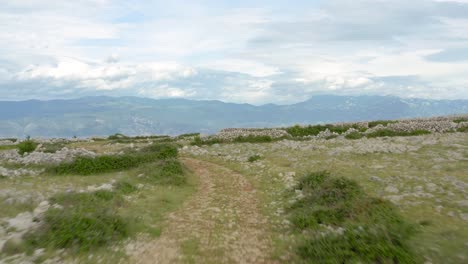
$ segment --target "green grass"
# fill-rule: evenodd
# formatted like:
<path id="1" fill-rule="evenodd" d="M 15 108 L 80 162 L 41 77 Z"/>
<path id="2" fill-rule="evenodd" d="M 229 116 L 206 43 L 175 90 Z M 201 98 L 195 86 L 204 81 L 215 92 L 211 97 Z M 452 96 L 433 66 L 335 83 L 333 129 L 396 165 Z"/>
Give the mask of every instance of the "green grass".
<path id="1" fill-rule="evenodd" d="M 79 157 L 70 163 L 63 163 L 55 167 L 49 168 L 49 172 L 57 174 L 67 174 L 88 175 L 115 171 L 128 169 L 136 167 L 142 164 L 151 162 L 157 160 L 173 158 L 177 157 L 178 150 L 175 146 L 167 144 L 154 144 L 144 148 L 138 152 L 132 152 L 120 155 L 104 155 L 93 158 L 89 157 Z"/>
<path id="2" fill-rule="evenodd" d="M 355 131 L 353 132 L 352 132 L 346 135 L 345 138 L 348 139 L 354 140 L 363 138 L 365 136 L 362 133 Z"/>
<path id="3" fill-rule="evenodd" d="M 2 150 L 6 150 L 15 149 L 18 147 L 15 145 L 1 145 L 0 147 L 0 151 Z"/>
<path id="4" fill-rule="evenodd" d="M 138 173 L 144 175 L 144 179 L 149 182 L 153 184 L 168 185 L 174 185 L 179 186 L 184 185 L 187 181 L 186 174 L 182 165 L 178 160 L 174 159 L 167 159 L 169 160 L 164 160 L 153 163 L 146 164 L 142 166 L 138 169 Z"/>
<path id="5" fill-rule="evenodd" d="M 107 191 L 99 191 L 90 193 L 70 193 L 60 194 L 51 198 L 49 202 L 63 206 L 63 209 L 52 208 L 47 211 L 40 229 L 37 231 L 26 234 L 25 238 L 25 242 L 28 248 L 65 248 L 77 252 L 89 251 L 104 246 L 112 244 L 129 236 L 129 225 L 128 221 L 117 214 L 117 208 L 122 203 L 122 199 L 118 193 Z"/>
<path id="6" fill-rule="evenodd" d="M 415 263 L 417 259 L 411 250 L 409 240 L 415 233 L 414 226 L 405 222 L 396 209 L 391 203 L 380 199 L 368 196 L 355 181 L 345 178 L 333 177 L 327 172 L 321 171 L 308 174 L 300 179 L 296 189 L 301 190 L 305 197 L 291 205 L 291 221 L 296 229 L 302 234 L 306 234 L 296 250 L 299 256 L 308 262 L 315 263 Z M 320 225 L 326 225 L 335 228 L 342 228 L 340 232 L 332 232 L 324 230 Z"/>
<path id="7" fill-rule="evenodd" d="M 398 123 L 398 121 L 392 120 L 378 120 L 374 121 L 368 122 L 368 127 L 371 128 L 376 127 L 374 126 L 380 125 L 387 126 L 389 124 Z"/>
<path id="8" fill-rule="evenodd" d="M 18 149 L 18 153 L 21 155 L 23 155 L 26 153 L 30 153 L 34 151 L 37 147 L 38 145 L 39 144 L 29 139 L 28 139 L 24 141 L 23 141 L 16 145 Z"/>
<path id="9" fill-rule="evenodd" d="M 389 129 L 382 129 L 368 134 L 365 136 L 369 138 L 386 137 L 405 136 L 416 136 L 429 134 L 432 132 L 425 130 L 416 130 L 409 132 L 398 131 L 394 131 Z"/>
<path id="10" fill-rule="evenodd" d="M 42 152 L 47 153 L 54 153 L 64 148 L 67 144 L 65 143 L 46 143 L 42 144 Z"/>

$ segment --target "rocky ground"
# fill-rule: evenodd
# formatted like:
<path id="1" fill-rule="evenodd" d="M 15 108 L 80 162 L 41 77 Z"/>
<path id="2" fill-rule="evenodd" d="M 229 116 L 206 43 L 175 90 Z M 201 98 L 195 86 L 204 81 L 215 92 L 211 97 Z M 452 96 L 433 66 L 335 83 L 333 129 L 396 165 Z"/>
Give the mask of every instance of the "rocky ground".
<path id="1" fill-rule="evenodd" d="M 125 197 L 126 204 L 123 213 L 130 216 L 138 215 L 162 231 L 156 237 L 144 233 L 103 250 L 85 255 L 71 255 L 65 251 L 37 250 L 28 254 L 0 254 L 0 263 L 129 263 L 283 263 L 300 262 L 292 249 L 297 240 L 292 231 L 287 210 L 289 205 L 302 198 L 302 192 L 290 193 L 300 177 L 307 172 L 325 170 L 356 181 L 371 195 L 390 201 L 398 207 L 405 219 L 421 226 L 411 246 L 428 263 L 465 263 L 468 259 L 468 189 L 468 134 L 456 130 L 467 126 L 466 116 L 408 120 L 370 127 L 368 122 L 353 123 L 359 125 L 342 134 L 322 131 L 319 135 L 292 139 L 285 129 L 225 129 L 213 137 L 229 141 L 217 144 L 196 146 L 190 144 L 194 137 L 169 139 L 181 145 L 179 151 L 185 166 L 192 172 L 194 191 L 191 186 L 181 188 L 140 184 L 136 193 Z M 139 168 L 100 175 L 79 176 L 73 175 L 62 176 L 50 175 L 47 170 L 50 165 L 71 161 L 79 157 L 95 157 L 101 155 L 117 155 L 127 149 L 138 149 L 157 141 L 148 139 L 126 140 L 92 139 L 67 141 L 56 139 L 42 140 L 40 144 L 65 144 L 52 153 L 39 150 L 20 156 L 16 150 L 17 141 L 0 140 L 0 183 L 0 250 L 6 244 L 21 240 L 22 235 L 38 227 L 45 211 L 60 206 L 49 202 L 49 198 L 57 193 L 78 192 L 93 192 L 99 190 L 113 190 L 120 179 L 130 180 L 145 176 Z M 380 129 L 399 131 L 429 130 L 431 134 L 417 136 L 346 139 L 345 134 L 354 132 L 371 133 Z M 266 143 L 231 143 L 237 136 L 271 136 L 274 141 Z M 343 232 L 328 226 L 323 226 L 323 232 Z"/>

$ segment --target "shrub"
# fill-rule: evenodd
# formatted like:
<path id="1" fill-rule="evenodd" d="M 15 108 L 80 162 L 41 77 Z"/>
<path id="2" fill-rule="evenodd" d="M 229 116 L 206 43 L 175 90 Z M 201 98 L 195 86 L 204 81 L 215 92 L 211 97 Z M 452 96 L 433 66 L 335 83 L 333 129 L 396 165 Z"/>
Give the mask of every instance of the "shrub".
<path id="1" fill-rule="evenodd" d="M 253 155 L 248 158 L 248 162 L 254 162 L 260 160 L 262 157 L 259 155 Z"/>
<path id="2" fill-rule="evenodd" d="M 387 126 L 388 124 L 397 123 L 398 123 L 398 121 L 390 120 L 376 120 L 378 121 L 374 121 L 368 122 L 368 127 L 371 128 L 376 127 L 374 126 L 380 125 Z"/>
<path id="3" fill-rule="evenodd" d="M 191 145 L 201 146 L 204 145 L 208 145 L 219 144 L 224 143 L 224 141 L 220 139 L 216 138 L 203 139 L 199 136 L 195 136 L 193 142 L 192 140 Z"/>
<path id="4" fill-rule="evenodd" d="M 463 126 L 465 127 L 461 127 L 456 130 L 459 132 L 468 132 L 468 126 Z"/>
<path id="5" fill-rule="evenodd" d="M 79 157 L 70 163 L 63 163 L 49 169 L 52 172 L 58 174 L 75 174 L 86 175 L 109 172 L 132 168 L 144 163 L 152 162 L 153 161 L 173 158 L 177 157 L 178 153 L 177 149 L 175 146 L 167 144 L 154 144 L 144 148 L 139 152 L 133 152 L 121 155 L 105 155 L 92 158 L 90 157 Z"/>
<path id="6" fill-rule="evenodd" d="M 249 135 L 247 136 L 242 136 L 236 137 L 233 141 L 233 142 L 242 143 L 261 143 L 272 142 L 273 140 L 270 136 L 264 135 L 266 136 L 261 136 Z"/>
<path id="7" fill-rule="evenodd" d="M 47 153 L 55 153 L 63 148 L 67 144 L 63 143 L 46 143 L 42 145 L 42 152 Z"/>
<path id="8" fill-rule="evenodd" d="M 457 123 L 468 122 L 468 118 L 462 117 L 461 118 L 457 118 L 453 120 L 452 121 L 452 122 Z"/>
<path id="9" fill-rule="evenodd" d="M 111 140 L 124 139 L 128 138 L 128 137 L 120 133 L 116 133 L 116 134 L 108 136 L 108 139 Z"/>
<path id="10" fill-rule="evenodd" d="M 147 168 L 145 175 L 148 180 L 153 183 L 168 185 L 181 185 L 186 183 L 186 176 L 182 164 L 178 160 L 174 159 L 167 160 L 161 161 L 155 164 L 149 164 L 151 168 Z"/>
<path id="11" fill-rule="evenodd" d="M 25 141 L 23 141 L 18 144 L 17 143 L 18 152 L 20 155 L 24 155 L 26 153 L 30 153 L 34 151 L 37 147 L 38 145 L 39 144 L 35 142 L 28 137 Z"/>
<path id="12" fill-rule="evenodd" d="M 362 133 L 355 131 L 353 132 L 352 132 L 346 135 L 345 138 L 348 139 L 355 140 L 363 138 L 365 136 Z"/>
<path id="13" fill-rule="evenodd" d="M 119 192 L 123 194 L 129 194 L 134 192 L 138 190 L 138 188 L 132 184 L 126 181 L 118 181 L 118 182 L 114 184 L 114 187 L 115 191 Z"/>
<path id="14" fill-rule="evenodd" d="M 34 248 L 66 248 L 71 249 L 76 252 L 88 251 L 111 243 L 126 238 L 129 234 L 129 229 L 127 221 L 119 216 L 116 212 L 116 207 L 119 196 L 113 192 L 105 191 L 99 191 L 92 193 L 73 193 L 61 194 L 51 198 L 51 202 L 61 205 L 63 209 L 50 208 L 46 213 L 41 228 L 26 235 L 25 240 L 28 246 Z"/>
<path id="15" fill-rule="evenodd" d="M 325 131 L 328 129 L 330 132 L 334 132 L 340 134 L 341 134 L 347 131 L 348 129 L 353 128 L 362 132 L 366 130 L 366 129 L 356 124 L 348 125 L 334 125 L 328 124 L 326 125 L 317 125 L 301 126 L 297 125 L 292 127 L 286 128 L 286 130 L 290 135 L 294 137 L 315 136 L 319 134 L 320 132 Z"/>
<path id="16" fill-rule="evenodd" d="M 308 262 L 316 263 L 415 263 L 415 258 L 409 246 L 409 240 L 415 231 L 414 226 L 405 222 L 396 209 L 390 202 L 368 196 L 356 182 L 348 179 L 331 177 L 329 173 L 324 171 L 320 171 L 307 174 L 299 180 L 296 188 L 302 191 L 304 198 L 295 202 L 290 208 L 292 224 L 304 234 L 305 238 L 297 248 L 298 255 Z M 341 232 L 334 232 L 327 230 L 321 233 L 319 223 L 336 229 L 341 228 Z M 304 233 L 303 229 L 309 231 Z"/>
<path id="17" fill-rule="evenodd" d="M 410 132 L 402 131 L 396 131 L 388 129 L 382 129 L 374 132 L 370 133 L 366 135 L 368 138 L 385 137 L 405 136 L 414 136 L 430 134 L 432 132 L 425 130 L 415 130 Z"/>

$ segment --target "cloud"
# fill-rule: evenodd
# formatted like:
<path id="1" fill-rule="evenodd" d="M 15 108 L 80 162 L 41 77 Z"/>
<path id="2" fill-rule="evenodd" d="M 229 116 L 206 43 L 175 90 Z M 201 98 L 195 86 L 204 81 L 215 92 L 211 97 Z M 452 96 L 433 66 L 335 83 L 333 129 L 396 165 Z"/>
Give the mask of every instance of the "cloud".
<path id="1" fill-rule="evenodd" d="M 0 12 L 0 98 L 10 100 L 37 98 L 53 98 L 108 94 L 113 95 L 134 95 L 157 98 L 178 97 L 201 99 L 212 99 L 259 104 L 268 102 L 287 103 L 300 101 L 318 93 L 353 94 L 386 94 L 407 97 L 421 96 L 427 98 L 468 98 L 468 63 L 466 47 L 468 43 L 468 1 L 403 0 L 383 1 L 368 0 L 295 1 L 219 1 L 211 3 L 200 1 L 112 1 L 102 0 L 64 1 L 48 0 L 40 1 L 4 0 Z"/>

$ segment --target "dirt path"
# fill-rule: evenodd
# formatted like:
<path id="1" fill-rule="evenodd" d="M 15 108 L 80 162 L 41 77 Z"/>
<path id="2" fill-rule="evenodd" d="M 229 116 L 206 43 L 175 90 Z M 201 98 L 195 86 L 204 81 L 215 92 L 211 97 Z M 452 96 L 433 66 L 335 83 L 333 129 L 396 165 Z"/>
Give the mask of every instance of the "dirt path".
<path id="1" fill-rule="evenodd" d="M 241 175 L 221 166 L 208 162 L 192 159 L 182 159 L 183 163 L 194 173 L 199 177 L 199 190 L 184 204 L 182 208 L 168 217 L 168 224 L 163 230 L 162 234 L 156 241 L 136 247 L 133 255 L 136 263 L 269 263 L 270 243 L 265 229 L 267 221 L 259 211 L 259 203 L 254 190 L 247 180 Z"/>

